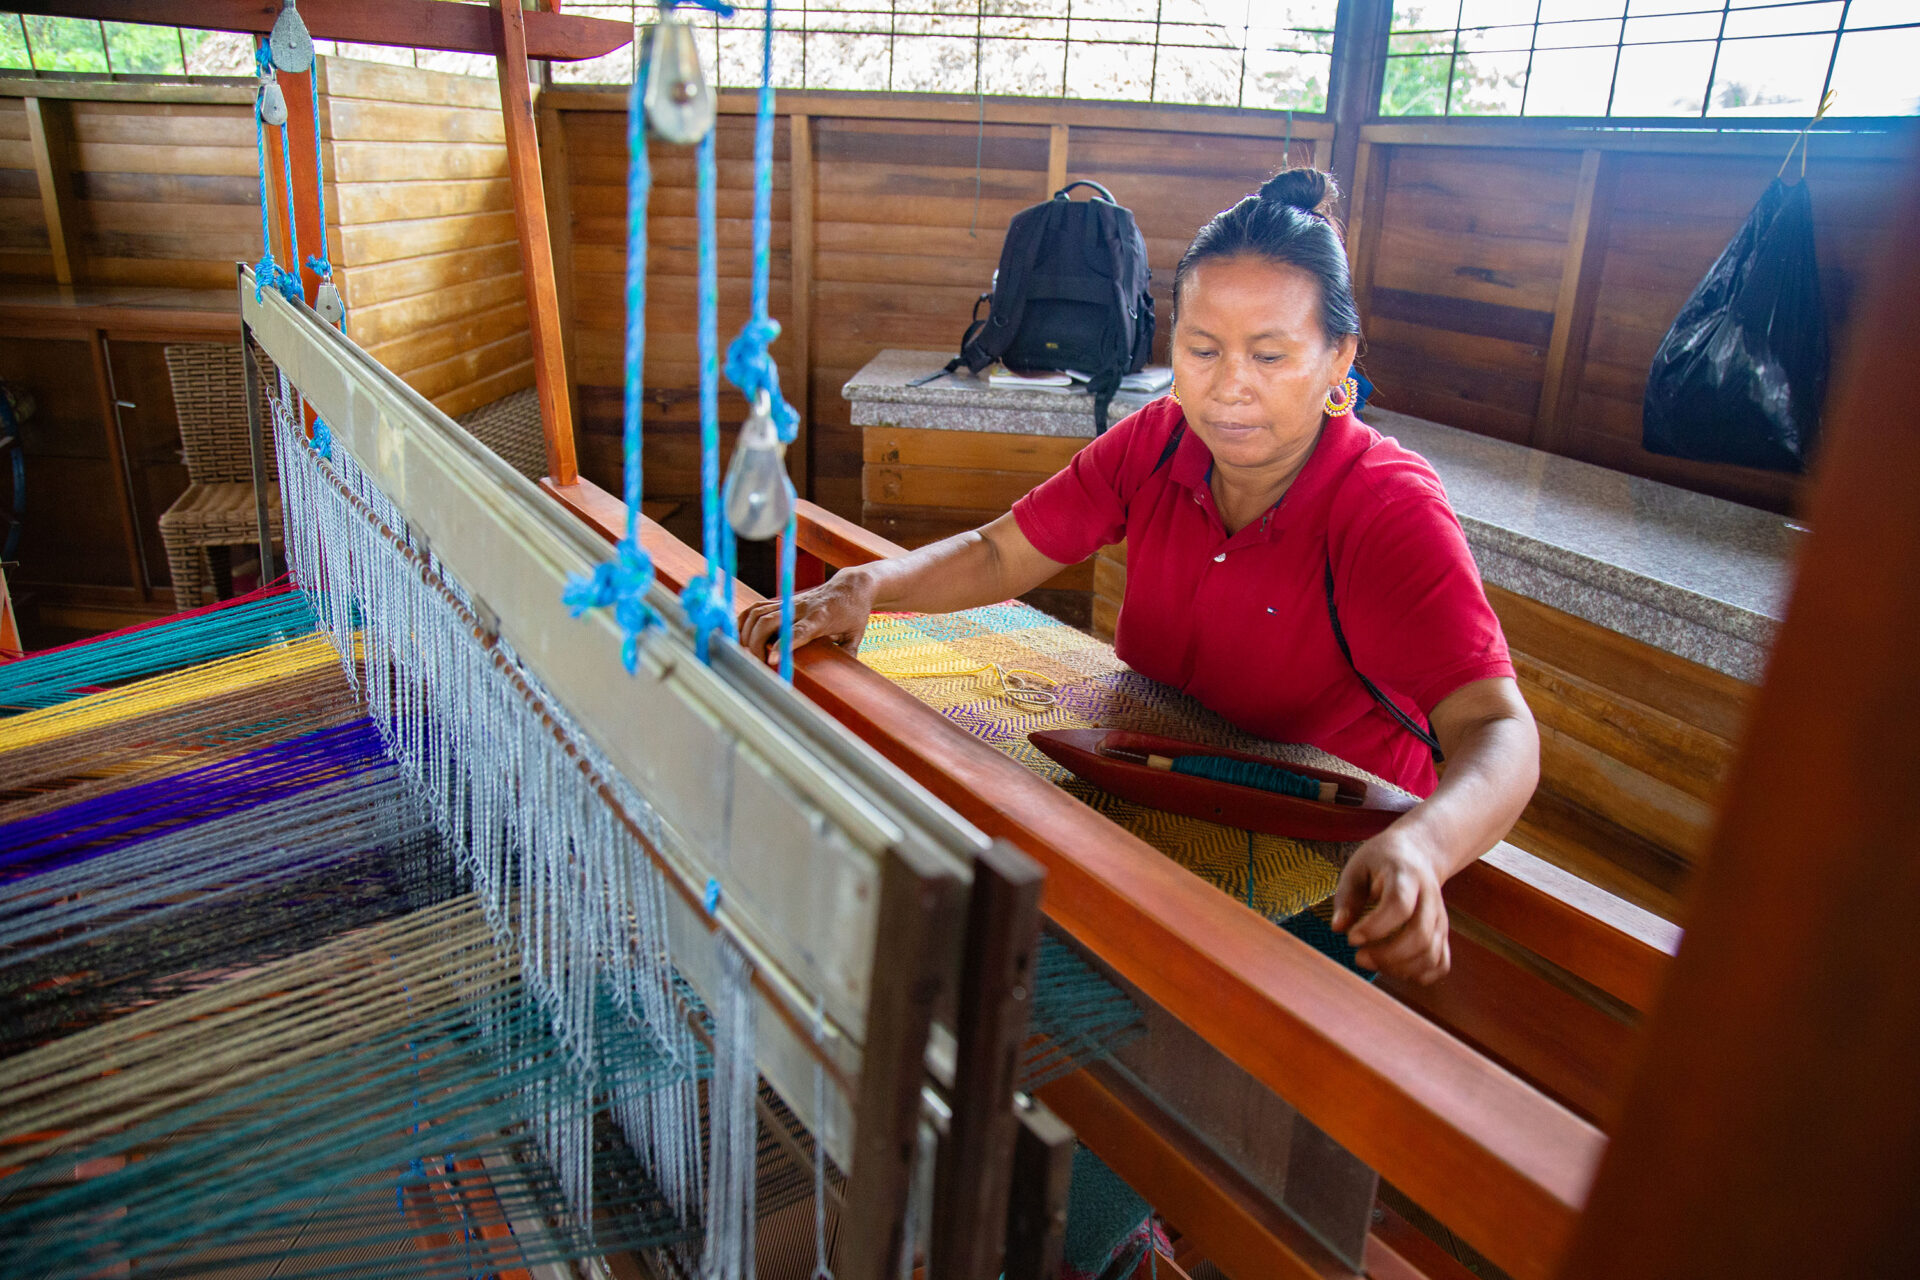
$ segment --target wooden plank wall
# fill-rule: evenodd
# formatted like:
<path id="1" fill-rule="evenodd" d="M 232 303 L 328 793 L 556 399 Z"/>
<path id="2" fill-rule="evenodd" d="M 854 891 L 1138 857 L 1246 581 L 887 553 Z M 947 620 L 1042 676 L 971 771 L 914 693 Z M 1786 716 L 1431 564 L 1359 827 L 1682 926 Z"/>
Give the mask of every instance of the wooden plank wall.
<path id="1" fill-rule="evenodd" d="M 260 236 L 254 137 L 248 108 L 240 103 L 109 101 L 53 97 L 34 100 L 49 129 L 59 133 L 59 163 L 73 195 L 71 252 L 76 284 L 232 289 L 234 260 L 258 257 Z M 0 97 L 0 278 L 49 284 L 55 280 L 47 220 L 36 175 L 25 98 Z"/>
<path id="2" fill-rule="evenodd" d="M 234 262 L 259 258 L 261 241 L 255 132 L 248 106 L 223 104 L 75 101 L 44 106 L 70 106 L 76 153 L 74 179 L 81 265 L 87 283 L 231 290 L 234 286 Z"/>
<path id="3" fill-rule="evenodd" d="M 1164 355 L 1167 288 L 1177 258 L 1198 225 L 1280 166 L 1286 142 L 1278 119 L 1224 112 L 1190 118 L 1166 111 L 1037 103 L 993 112 L 982 126 L 970 105 L 861 94 L 858 107 L 796 96 L 782 102 L 802 117 L 811 152 L 812 237 L 792 244 L 790 153 L 793 116 L 781 116 L 776 155 L 773 312 L 787 330 L 796 324 L 791 283 L 797 272 L 809 278 L 806 467 L 809 497 L 850 519 L 862 518 L 863 441 L 840 391 L 841 384 L 884 347 L 957 348 L 977 296 L 989 286 L 1009 220 L 1068 179 L 1090 178 L 1105 183 L 1139 220 L 1155 274 Z M 624 119 L 606 94 L 553 91 L 542 99 L 561 124 L 570 168 L 574 350 L 580 406 L 582 471 L 599 483 L 617 485 L 624 220 Z M 684 500 L 697 492 L 691 161 L 679 149 L 654 145 L 655 191 L 650 220 L 647 487 L 649 497 Z M 723 343 L 745 315 L 752 117 L 724 112 L 719 131 Z M 940 513 L 914 512 L 919 536 L 978 524 L 978 506 L 956 501 Z M 1303 126 L 1290 151 L 1296 162 L 1308 162 L 1325 126 Z M 774 348 L 790 390 L 800 381 L 790 333 Z M 721 416 L 729 428 L 745 409 L 729 392 Z"/>
<path id="4" fill-rule="evenodd" d="M 1518 126 L 1371 126 L 1363 146 L 1363 184 L 1355 224 L 1356 283 L 1368 340 L 1363 362 L 1385 407 L 1777 511 L 1794 510 L 1802 482 L 1796 475 L 1664 458 L 1641 449 L 1641 404 L 1651 358 L 1685 299 L 1735 233 L 1778 167 L 1787 143 L 1777 136 L 1679 135 L 1602 137 Z M 1824 295 L 1839 369 L 1851 336 L 1853 300 L 1891 223 L 1887 192 L 1905 152 L 1902 138 L 1816 138 L 1809 174 Z"/>
<path id="5" fill-rule="evenodd" d="M 323 58 L 323 131 L 331 255 L 350 306 L 350 332 L 443 409 L 455 415 L 534 382 L 496 86 L 492 80 Z M 29 113 L 37 113 L 51 179 L 61 190 L 73 284 L 209 290 L 233 298 L 235 261 L 259 258 L 258 160 L 246 87 L 53 83 L 42 97 L 0 96 L 0 280 L 49 286 L 57 281 Z M 103 432 L 91 353 L 86 342 L 10 334 L 0 345 L 0 372 L 38 391 L 42 412 L 28 427 L 31 498 L 19 580 L 32 587 L 31 615 L 80 600 L 147 608 L 145 591 L 128 580 L 126 540 L 111 495 L 117 461 Z M 108 352 L 147 581 L 169 581 L 157 519 L 186 487 L 176 416 L 159 341 L 111 341 Z"/>
<path id="6" fill-rule="evenodd" d="M 532 350 L 511 199 L 498 86 L 488 79 L 333 58 L 323 60 L 323 106 L 333 259 L 349 309 L 349 332 L 361 345 L 449 415 L 457 415 L 534 384 Z"/>
<path id="7" fill-rule="evenodd" d="M 54 269 L 31 141 L 25 99 L 0 97 L 0 280 L 53 282 Z"/>
<path id="8" fill-rule="evenodd" d="M 561 294 L 572 293 L 568 322 L 578 400 L 577 445 L 581 474 L 616 493 L 621 489 L 628 164 L 624 115 L 617 111 L 570 111 L 542 115 L 543 128 L 559 120 L 569 174 L 566 209 L 549 209 L 557 235 L 565 227 L 573 266 Z M 654 185 L 649 210 L 645 391 L 645 466 L 648 498 L 685 502 L 699 494 L 696 165 L 693 149 L 654 142 L 649 150 Z M 749 314 L 754 123 L 750 115 L 722 115 L 716 135 L 716 213 L 718 221 L 719 339 L 721 356 Z M 784 331 L 772 348 L 790 397 L 798 384 L 793 330 L 789 182 L 790 124 L 783 118 L 776 135 L 769 307 Z M 726 450 L 747 408 L 743 397 L 721 378 L 720 416 Z"/>

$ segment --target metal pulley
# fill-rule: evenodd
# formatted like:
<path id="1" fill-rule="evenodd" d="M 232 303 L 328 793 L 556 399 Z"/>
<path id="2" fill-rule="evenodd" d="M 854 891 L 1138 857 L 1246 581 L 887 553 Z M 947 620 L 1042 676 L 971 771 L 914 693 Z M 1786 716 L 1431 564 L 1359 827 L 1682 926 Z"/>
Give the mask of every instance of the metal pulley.
<path id="1" fill-rule="evenodd" d="M 311 38 L 307 28 L 296 8 L 296 0 L 285 0 L 269 36 L 268 44 L 274 66 L 280 71 L 292 73 L 307 72 L 312 66 L 315 56 Z"/>
<path id="2" fill-rule="evenodd" d="M 752 411 L 740 430 L 723 488 L 723 505 L 727 520 L 739 537 L 760 542 L 782 533 L 793 514 L 797 496 L 784 464 L 785 446 L 780 440 L 772 417 L 769 393 L 762 391 L 755 395 Z"/>
<path id="3" fill-rule="evenodd" d="M 329 279 L 321 282 L 318 287 L 312 309 L 323 321 L 337 328 L 341 326 L 345 317 L 345 306 L 340 294 L 333 282 Z"/>
<path id="4" fill-rule="evenodd" d="M 257 104 L 260 119 L 267 125 L 275 127 L 284 125 L 288 118 L 288 110 L 284 94 L 276 80 L 270 76 L 261 76 Z"/>
<path id="5" fill-rule="evenodd" d="M 652 29 L 641 74 L 646 77 L 643 101 L 648 122 L 653 132 L 665 141 L 685 145 L 698 143 L 713 129 L 716 117 L 716 98 L 701 68 L 695 31 L 688 23 L 668 13 Z"/>

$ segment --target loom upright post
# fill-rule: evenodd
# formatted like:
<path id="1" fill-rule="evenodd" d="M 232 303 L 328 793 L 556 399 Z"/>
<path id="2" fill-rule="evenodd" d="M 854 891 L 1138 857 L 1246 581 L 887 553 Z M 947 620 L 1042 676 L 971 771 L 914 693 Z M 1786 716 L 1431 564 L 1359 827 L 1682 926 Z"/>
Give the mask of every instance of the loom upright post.
<path id="1" fill-rule="evenodd" d="M 509 172 L 532 339 L 536 381 L 549 475 L 556 485 L 571 486 L 578 478 L 574 435 L 554 267 L 528 75 L 526 30 L 521 0 L 495 0 L 492 11 Z"/>
<path id="2" fill-rule="evenodd" d="M 255 505 L 260 562 L 257 583 L 263 588 L 275 577 L 272 553 L 272 539 L 266 483 L 265 447 L 262 416 L 262 379 L 255 353 L 251 329 L 242 321 L 243 388 L 246 399 L 251 477 L 254 485 Z M 247 286 L 243 267 L 240 272 L 240 289 Z"/>

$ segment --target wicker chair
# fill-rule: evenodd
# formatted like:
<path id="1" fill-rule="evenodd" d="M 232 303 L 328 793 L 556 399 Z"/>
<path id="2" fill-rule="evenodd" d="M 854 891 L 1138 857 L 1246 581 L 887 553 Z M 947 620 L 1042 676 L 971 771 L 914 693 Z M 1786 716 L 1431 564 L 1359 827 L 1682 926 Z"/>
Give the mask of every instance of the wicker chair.
<path id="1" fill-rule="evenodd" d="M 242 352 L 238 344 L 186 344 L 167 347 L 164 353 L 172 385 L 190 486 L 158 520 L 179 609 L 187 609 L 211 603 L 231 592 L 231 548 L 257 546 L 258 534 Z M 276 460 L 270 446 L 265 455 L 270 528 L 275 545 L 280 544 L 282 529 Z M 264 380 L 275 376 L 271 364 L 256 351 Z M 271 566 L 262 566 L 263 575 L 272 574 Z"/>
<path id="2" fill-rule="evenodd" d="M 509 394 L 461 416 L 456 421 L 525 477 L 537 481 L 546 473 L 546 456 L 537 389 L 527 388 Z"/>

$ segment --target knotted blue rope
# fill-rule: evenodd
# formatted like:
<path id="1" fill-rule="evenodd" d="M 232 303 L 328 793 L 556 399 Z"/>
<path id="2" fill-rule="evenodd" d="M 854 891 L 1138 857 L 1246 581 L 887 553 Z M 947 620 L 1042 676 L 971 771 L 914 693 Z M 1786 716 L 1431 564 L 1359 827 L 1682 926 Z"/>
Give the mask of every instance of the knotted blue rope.
<path id="1" fill-rule="evenodd" d="M 318 95 L 318 58 L 308 73 L 313 107 L 315 165 L 315 181 L 320 240 L 318 257 L 307 257 L 306 266 L 322 281 L 331 282 L 333 271 L 329 258 L 327 236 L 327 218 L 324 197 L 324 167 L 322 157 L 319 102 Z"/>
<path id="2" fill-rule="evenodd" d="M 782 330 L 770 314 L 770 259 L 775 98 L 772 82 L 774 0 L 765 0 L 761 72 L 756 123 L 751 316 L 727 350 L 726 375 L 752 405 L 765 392 L 779 440 L 784 446 L 796 440 L 799 419 L 796 411 L 782 394 L 778 370 L 769 348 Z M 780 542 L 780 671 L 783 679 L 792 681 L 793 580 L 797 523 L 791 515 Z"/>
<path id="3" fill-rule="evenodd" d="M 317 455 L 324 459 L 332 459 L 332 443 L 330 429 L 324 420 L 316 414 L 313 421 L 310 444 Z"/>
<path id="4" fill-rule="evenodd" d="M 681 598 L 695 636 L 697 654 L 702 661 L 710 661 L 710 640 L 714 631 L 731 640 L 737 633 L 733 611 L 734 535 L 722 512 L 720 489 L 718 406 L 719 361 L 718 344 L 716 171 L 714 134 L 710 131 L 697 147 L 698 282 L 698 346 L 700 358 L 701 463 L 703 536 L 706 570 L 703 575 L 688 582 Z"/>
<path id="5" fill-rule="evenodd" d="M 733 6 L 718 0 L 662 0 L 661 7 L 664 12 L 671 12 L 682 3 L 698 8 L 703 8 L 711 11 L 723 18 L 731 18 L 735 12 Z"/>
<path id="6" fill-rule="evenodd" d="M 628 523 L 613 560 L 598 565 L 589 578 L 574 578 L 562 594 L 575 618 L 592 608 L 610 605 L 625 637 L 621 657 L 630 673 L 637 667 L 639 633 L 657 620 L 645 597 L 655 577 L 654 567 L 640 540 L 643 488 L 642 423 L 642 381 L 644 373 L 647 212 L 652 180 L 644 126 L 644 81 L 637 75 L 629 94 L 627 140 L 630 160 L 628 188 L 628 251 L 625 287 L 627 316 L 624 356 L 623 436 L 624 473 L 623 491 Z"/>
<path id="7" fill-rule="evenodd" d="M 271 288 L 290 301 L 304 301 L 304 295 L 297 274 L 281 268 L 273 257 L 268 200 L 268 170 L 264 138 L 266 126 L 260 112 L 260 97 L 256 96 L 255 112 L 257 157 L 260 176 L 260 204 L 263 245 L 263 256 L 254 268 L 257 302 L 261 300 L 265 291 Z M 286 164 L 286 135 L 284 123 L 281 128 L 283 147 L 283 165 L 288 191 L 288 234 L 294 246 L 293 262 L 298 262 L 297 234 L 294 225 L 290 166 Z M 263 78 L 274 78 L 270 50 L 263 42 L 256 50 L 256 72 Z"/>

